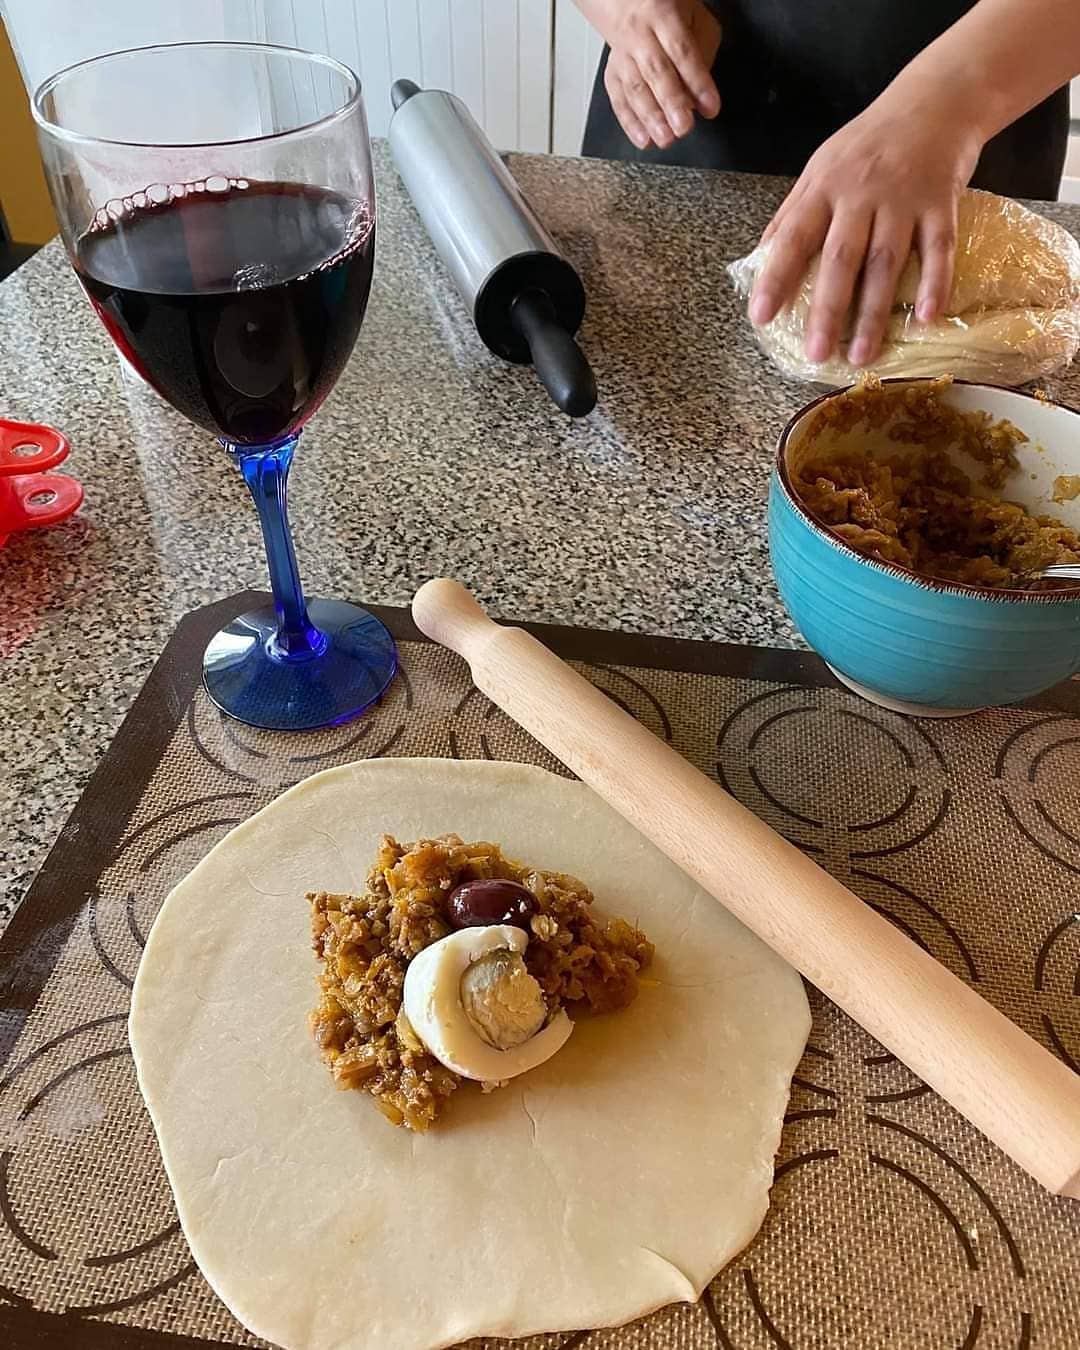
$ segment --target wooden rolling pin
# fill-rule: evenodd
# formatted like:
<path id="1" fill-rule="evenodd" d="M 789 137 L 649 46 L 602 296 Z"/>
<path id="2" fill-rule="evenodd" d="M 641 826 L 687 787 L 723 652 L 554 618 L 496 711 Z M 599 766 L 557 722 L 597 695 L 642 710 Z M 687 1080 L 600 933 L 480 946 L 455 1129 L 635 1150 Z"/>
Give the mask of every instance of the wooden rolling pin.
<path id="1" fill-rule="evenodd" d="M 547 748 L 679 866 L 1050 1191 L 1080 1199 L 1080 1078 L 953 974 L 523 630 L 495 625 L 461 584 L 441 578 L 424 584 L 413 599 L 413 617 L 423 633 L 466 658 L 477 687 Z"/>

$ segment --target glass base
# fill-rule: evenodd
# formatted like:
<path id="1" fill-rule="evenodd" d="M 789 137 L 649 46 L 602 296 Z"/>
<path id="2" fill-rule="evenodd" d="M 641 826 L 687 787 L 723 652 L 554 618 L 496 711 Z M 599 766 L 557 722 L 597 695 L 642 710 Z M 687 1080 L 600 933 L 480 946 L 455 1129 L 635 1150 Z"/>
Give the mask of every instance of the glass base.
<path id="1" fill-rule="evenodd" d="M 323 652 L 299 660 L 270 654 L 278 623 L 272 605 L 237 617 L 211 640 L 203 657 L 204 685 L 213 703 L 227 715 L 249 725 L 271 730 L 305 730 L 337 725 L 365 711 L 384 693 L 398 669 L 395 642 L 384 625 L 373 615 L 358 606 L 339 601 L 314 599 L 308 604 L 309 619 L 329 639 Z"/>

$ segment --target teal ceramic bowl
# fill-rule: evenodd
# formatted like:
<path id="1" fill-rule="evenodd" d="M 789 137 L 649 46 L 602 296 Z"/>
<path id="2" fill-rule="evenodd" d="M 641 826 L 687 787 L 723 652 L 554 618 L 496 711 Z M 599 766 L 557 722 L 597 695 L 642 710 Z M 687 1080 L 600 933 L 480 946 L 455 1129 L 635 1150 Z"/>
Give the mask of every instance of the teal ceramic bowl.
<path id="1" fill-rule="evenodd" d="M 992 590 L 923 578 L 903 567 L 863 557 L 812 518 L 792 491 L 792 472 L 812 447 L 807 435 L 815 411 L 844 391 L 836 391 L 802 409 L 782 432 L 770 488 L 769 525 L 771 559 L 780 595 L 802 635 L 849 688 L 882 705 L 918 715 L 953 716 L 987 706 L 1013 703 L 1037 694 L 1080 671 L 1080 585 L 1052 591 Z M 1017 452 L 1022 464 L 1002 492 L 1036 514 L 1050 514 L 1080 530 L 1080 499 L 1058 504 L 1050 501 L 1056 476 L 1080 474 L 1080 413 L 1012 390 L 957 382 L 943 397 L 955 407 L 1009 419 L 1026 433 L 1030 441 Z M 838 445 L 849 435 L 866 442 L 866 432 L 832 432 Z"/>

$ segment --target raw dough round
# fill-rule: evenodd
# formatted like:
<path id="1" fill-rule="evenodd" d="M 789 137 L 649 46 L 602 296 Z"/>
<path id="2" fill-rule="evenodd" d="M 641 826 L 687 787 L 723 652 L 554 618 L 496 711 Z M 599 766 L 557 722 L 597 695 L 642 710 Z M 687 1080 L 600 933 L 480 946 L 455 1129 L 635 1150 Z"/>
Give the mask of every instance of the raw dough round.
<path id="1" fill-rule="evenodd" d="M 150 935 L 132 996 L 130 1033 L 140 1085 L 152 1117 L 186 1237 L 202 1272 L 228 1307 L 250 1330 L 290 1350 L 423 1350 L 482 1335 L 509 1336 L 623 1323 L 673 1301 L 696 1298 L 714 1274 L 749 1242 L 763 1219 L 791 1078 L 809 1034 L 809 1010 L 800 977 L 584 786 L 532 767 L 501 763 L 387 759 L 331 769 L 298 785 L 228 835 L 168 896 Z M 635 1004 L 617 1015 L 582 1020 L 565 1047 L 547 1063 L 488 1096 L 470 1084 L 456 1092 L 442 1120 L 425 1136 L 393 1128 L 361 1091 L 337 1091 L 312 1042 L 306 1018 L 317 996 L 306 890 L 360 891 L 383 832 L 408 840 L 449 832 L 499 843 L 510 857 L 578 875 L 594 890 L 600 911 L 637 920 L 657 946 L 656 960 Z"/>

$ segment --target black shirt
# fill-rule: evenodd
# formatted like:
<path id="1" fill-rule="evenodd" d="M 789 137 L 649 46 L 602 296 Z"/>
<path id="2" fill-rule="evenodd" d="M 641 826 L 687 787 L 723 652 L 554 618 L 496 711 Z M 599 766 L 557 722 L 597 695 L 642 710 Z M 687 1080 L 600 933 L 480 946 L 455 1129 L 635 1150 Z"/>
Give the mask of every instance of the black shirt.
<path id="1" fill-rule="evenodd" d="M 711 5 L 723 24 L 723 38 L 713 71 L 724 104 L 717 119 L 697 119 L 694 130 L 667 150 L 638 151 L 618 126 L 602 83 L 609 50 L 604 50 L 588 117 L 582 153 L 597 156 L 796 176 L 820 144 L 868 106 L 918 53 L 973 7 L 974 0 L 716 0 Z M 1068 139 L 1068 89 L 1064 87 L 987 144 L 971 184 L 1012 196 L 1048 199 L 1057 198 Z"/>

